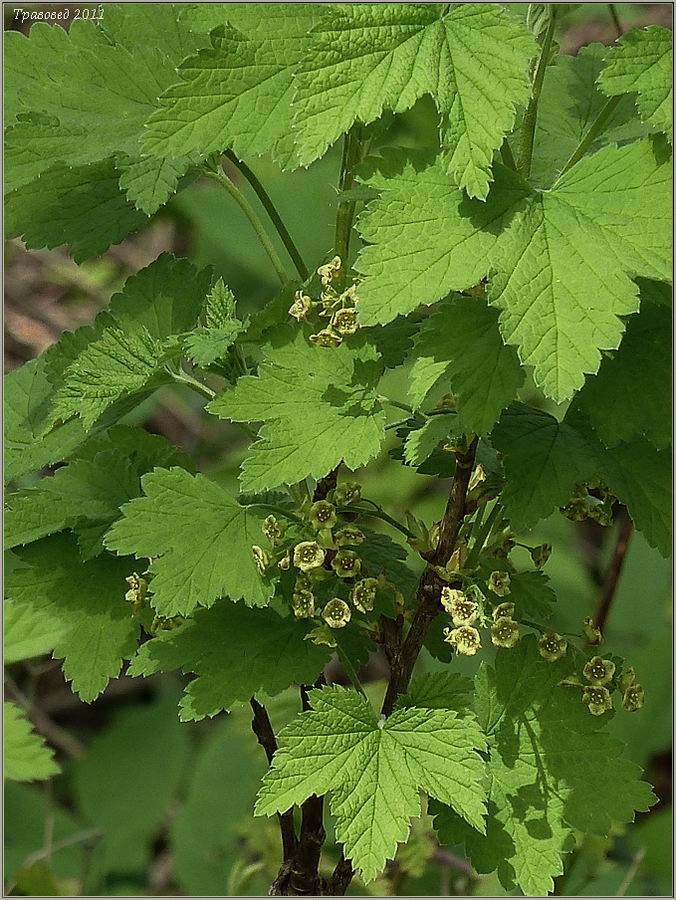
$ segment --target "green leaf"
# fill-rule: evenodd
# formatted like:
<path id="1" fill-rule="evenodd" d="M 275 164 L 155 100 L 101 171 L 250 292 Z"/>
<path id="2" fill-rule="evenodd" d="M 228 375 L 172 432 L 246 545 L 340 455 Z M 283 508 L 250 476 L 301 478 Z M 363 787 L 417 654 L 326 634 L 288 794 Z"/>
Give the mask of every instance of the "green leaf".
<path id="1" fill-rule="evenodd" d="M 10 548 L 26 544 L 74 525 L 78 519 L 111 521 L 123 503 L 138 494 L 138 472 L 131 468 L 128 460 L 121 458 L 114 452 L 99 453 L 93 460 L 79 460 L 57 470 L 53 476 L 45 478 L 33 487 L 5 496 L 5 547 Z"/>
<path id="2" fill-rule="evenodd" d="M 658 550 L 666 559 L 672 554 L 672 458 L 671 447 L 659 451 L 646 441 L 637 440 L 629 443 L 623 443 L 605 451 L 602 456 L 601 471 L 612 493 L 626 505 L 637 529 L 642 532 L 650 545 Z"/>
<path id="3" fill-rule="evenodd" d="M 46 375 L 47 356 L 44 354 L 5 376 L 4 383 L 5 444 L 4 471 L 5 480 L 12 480 L 28 473 L 64 459 L 86 439 L 86 433 L 80 420 L 72 420 L 44 434 L 50 398 L 55 390 Z"/>
<path id="4" fill-rule="evenodd" d="M 91 429 L 104 412 L 116 402 L 152 389 L 171 380 L 163 372 L 164 352 L 161 344 L 157 341 L 143 328 L 131 334 L 115 327 L 110 327 L 103 330 L 101 337 L 90 344 L 64 372 L 64 383 L 55 394 L 49 420 L 50 424 L 67 421 L 77 415 L 87 430 Z"/>
<path id="5" fill-rule="evenodd" d="M 259 368 L 258 375 L 241 377 L 236 386 L 226 391 L 208 405 L 208 410 L 218 416 L 239 422 L 265 421 L 257 440 L 242 467 L 241 480 L 243 491 L 257 491 L 298 482 L 309 476 L 319 479 L 343 461 L 352 470 L 366 463 L 377 454 L 384 436 L 385 415 L 374 391 L 379 375 L 374 350 L 367 345 L 354 349 L 345 346 L 329 349 L 314 346 L 300 330 L 287 341 L 289 334 L 278 330 L 275 345 L 264 348 L 265 360 Z"/>
<path id="6" fill-rule="evenodd" d="M 4 604 L 3 641 L 5 663 L 9 664 L 49 653 L 60 639 L 63 631 L 56 628 L 53 622 L 45 618 L 39 609 L 34 609 L 28 606 L 17 606 L 7 599 Z"/>
<path id="7" fill-rule="evenodd" d="M 105 545 L 119 554 L 134 554 L 137 559 L 150 558 L 152 605 L 160 616 L 189 615 L 198 605 L 211 606 L 219 597 L 228 596 L 234 600 L 242 598 L 250 605 L 265 606 L 272 593 L 272 587 L 263 581 L 256 568 L 251 546 L 264 543 L 261 529 L 262 515 L 253 510 L 242 507 L 222 488 L 202 475 L 194 476 L 180 468 L 158 469 L 142 478 L 144 495 L 122 506 L 123 518 L 115 523 L 104 540 Z M 189 534 L 195 534 L 195 540 L 186 540 Z"/>
<path id="8" fill-rule="evenodd" d="M 457 6 L 447 13 L 434 4 L 388 5 L 346 4 L 332 6 L 311 33 L 311 41 L 298 67 L 295 126 L 300 162 L 306 165 L 322 156 L 328 147 L 357 121 L 368 124 L 378 119 L 386 108 L 400 114 L 426 93 L 433 96 L 442 118 L 442 141 L 446 151 L 444 165 L 460 188 L 475 197 L 487 197 L 493 156 L 514 123 L 516 105 L 526 102 L 529 94 L 529 61 L 537 49 L 532 36 L 500 7 L 488 4 Z"/>
<path id="9" fill-rule="evenodd" d="M 590 478 L 598 467 L 592 447 L 578 431 L 565 421 L 561 423 L 548 413 L 516 402 L 506 410 L 493 432 L 492 439 L 494 446 L 503 456 L 506 483 L 501 496 L 506 514 L 515 529 L 529 529 L 568 501 L 576 485 Z"/>
<path id="10" fill-rule="evenodd" d="M 472 701 L 473 684 L 471 680 L 457 673 L 441 672 L 431 672 L 417 677 L 412 681 L 408 691 L 397 700 L 397 708 L 405 708 L 416 707 L 430 709 L 443 709 L 454 710 L 460 715 L 466 712 L 471 705 Z"/>
<path id="11" fill-rule="evenodd" d="M 484 764 L 476 750 L 485 748 L 484 740 L 474 721 L 447 710 L 398 709 L 387 720 L 379 720 L 367 701 L 354 692 L 335 686 L 310 692 L 311 710 L 295 718 L 279 735 L 279 749 L 263 782 L 255 810 L 257 815 L 269 815 L 284 811 L 313 795 L 329 794 L 329 806 L 335 821 L 336 838 L 366 882 L 373 880 L 396 851 L 397 843 L 407 839 L 411 818 L 420 815 L 420 790 L 453 806 L 473 827 L 483 831 L 484 799 L 482 783 Z"/>
<path id="12" fill-rule="evenodd" d="M 39 735 L 35 733 L 22 710 L 15 703 L 3 702 L 3 753 L 5 778 L 15 781 L 25 781 L 46 780 L 61 770 L 54 760 L 52 751 L 45 744 Z"/>
<path id="13" fill-rule="evenodd" d="M 600 89 L 608 96 L 615 96 L 627 93 L 637 93 L 636 103 L 642 120 L 670 136 L 673 124 L 673 90 L 672 86 L 673 70 L 672 34 L 669 29 L 659 26 L 650 26 L 641 30 L 633 29 L 621 37 L 618 43 L 608 54 L 607 63 L 599 78 Z"/>
<path id="14" fill-rule="evenodd" d="M 527 186 L 512 173 L 498 165 L 494 167 L 495 182 L 486 203 L 467 199 L 438 161 L 424 169 L 419 161 L 397 155 L 385 156 L 385 164 L 375 183 L 383 192 L 380 198 L 370 203 L 358 222 L 359 233 L 367 244 L 361 251 L 355 267 L 365 277 L 359 289 L 359 320 L 365 325 L 389 322 L 399 315 L 407 315 L 421 304 L 430 305 L 450 294 L 477 285 L 488 272 L 490 255 L 494 248 L 505 217 L 509 217 L 527 195 Z"/>
<path id="15" fill-rule="evenodd" d="M 363 238 L 374 245 L 363 250 L 356 266 L 366 277 L 360 288 L 360 316 L 365 324 L 385 322 L 422 304 L 435 302 L 454 290 L 466 290 L 493 271 L 488 286 L 489 302 L 500 309 L 500 328 L 504 342 L 516 345 L 522 364 L 533 366 L 536 383 L 556 401 L 567 400 L 583 383 L 585 374 L 597 372 L 601 359 L 600 350 L 617 349 L 624 330 L 623 317 L 638 310 L 638 288 L 630 276 L 670 279 L 670 163 L 657 161 L 649 140 L 622 147 L 609 147 L 582 159 L 545 194 L 537 191 L 497 164 L 493 167 L 496 181 L 485 204 L 466 202 L 437 163 L 418 174 L 412 164 L 390 180 L 391 189 L 371 205 L 359 225 Z"/>
<path id="16" fill-rule="evenodd" d="M 29 249 L 54 248 L 67 244 L 76 263 L 104 253 L 111 244 L 117 243 L 143 226 L 148 218 L 129 203 L 119 188 L 117 172 L 112 159 L 83 166 L 71 167 L 58 165 L 8 194 L 5 199 L 7 237 L 21 237 Z"/>
<path id="17" fill-rule="evenodd" d="M 505 342 L 517 345 L 522 363 L 534 366 L 536 383 L 554 400 L 564 401 L 583 385 L 584 374 L 597 372 L 601 359 L 599 351 L 618 347 L 625 325 L 619 317 L 638 311 L 638 288 L 628 275 L 670 279 L 670 237 L 666 225 L 670 218 L 670 163 L 657 163 L 648 140 L 619 148 L 610 146 L 578 162 L 548 193 L 532 195 L 525 209 L 516 214 L 500 241 L 492 262 L 498 272 L 489 285 L 489 301 L 501 309 L 500 324 Z M 591 298 L 583 304 L 580 297 Z"/>
<path id="18" fill-rule="evenodd" d="M 244 330 L 244 324 L 238 320 L 234 320 L 226 325 L 216 328 L 198 328 L 187 337 L 185 342 L 186 354 L 197 366 L 206 367 L 227 355 L 227 351 L 234 343 L 236 339 Z"/>
<path id="19" fill-rule="evenodd" d="M 546 621 L 552 614 L 552 607 L 556 600 L 556 595 L 550 584 L 550 578 L 542 572 L 531 571 L 510 573 L 510 590 L 509 601 L 515 603 L 517 617 L 533 619 L 538 622 Z"/>
<path id="20" fill-rule="evenodd" d="M 294 136 L 292 132 L 292 99 L 294 84 L 294 67 L 307 53 L 306 34 L 321 13 L 315 4 L 271 5 L 263 17 L 252 17 L 249 9 L 243 17 L 240 4 L 234 4 L 232 14 L 226 5 L 222 7 L 223 24 L 211 33 L 211 46 L 184 62 L 178 70 L 182 80 L 168 89 L 160 98 L 160 107 L 149 120 L 143 144 L 149 153 L 160 156 L 175 156 L 194 151 L 205 153 L 232 148 L 240 158 L 271 152 L 279 163 L 286 166 L 294 162 Z"/>
<path id="21" fill-rule="evenodd" d="M 575 408 L 588 418 L 597 435 L 606 446 L 613 446 L 619 443 L 645 438 L 659 448 L 666 448 L 671 440 L 671 312 L 669 308 L 645 301 L 642 294 L 641 312 L 629 319 L 625 336 L 618 350 L 605 358 L 597 375 L 588 379 L 574 402 Z"/>
<path id="22" fill-rule="evenodd" d="M 542 896 L 553 890 L 553 877 L 562 873 L 561 854 L 571 846 L 574 831 L 607 836 L 614 824 L 633 821 L 635 811 L 645 811 L 656 801 L 648 784 L 640 780 L 641 769 L 622 757 L 623 745 L 601 730 L 605 719 L 592 716 L 581 702 L 579 691 L 558 684 L 575 666 L 568 658 L 550 664 L 540 657 L 534 637 L 526 637 L 513 650 L 497 652 L 495 668 L 482 665 L 476 680 L 476 708 L 479 721 L 488 738 L 491 812 L 485 838 L 472 832 L 466 845 L 474 865 L 482 872 L 497 868 L 501 882 L 509 891 L 515 882 L 527 896 Z M 457 818 L 443 809 L 435 822 L 442 840 L 458 841 Z"/>
<path id="23" fill-rule="evenodd" d="M 139 627 L 124 596 L 127 589 L 125 578 L 131 572 L 129 561 L 118 560 L 108 555 L 82 563 L 74 537 L 61 534 L 50 537 L 14 552 L 15 566 L 6 579 L 7 595 L 18 611 L 26 607 L 39 613 L 45 629 L 48 623 L 54 630 L 54 657 L 64 659 L 63 669 L 65 678 L 72 682 L 72 689 L 86 702 L 91 702 L 103 691 L 110 679 L 118 676 L 123 660 L 134 654 Z"/>
<path id="24" fill-rule="evenodd" d="M 410 431 L 406 439 L 404 447 L 404 458 L 407 464 L 417 466 L 426 461 L 437 448 L 442 441 L 447 441 L 450 437 L 462 433 L 462 425 L 457 414 L 450 413 L 446 415 L 436 415 L 427 419 L 422 426 Z"/>
<path id="25" fill-rule="evenodd" d="M 605 105 L 607 100 L 596 84 L 609 49 L 602 44 L 594 43 L 580 49 L 575 56 L 561 54 L 547 67 L 542 91 L 539 101 L 530 178 L 535 185 L 549 187 L 573 153 Z M 638 139 L 646 133 L 646 129 L 638 120 L 632 99 L 628 97 L 619 103 L 592 149 L 598 149 L 608 143 Z"/>
<path id="26" fill-rule="evenodd" d="M 514 348 L 505 346 L 499 333 L 497 312 L 486 305 L 481 299 L 472 297 L 456 297 L 441 304 L 437 312 L 431 316 L 420 331 L 412 353 L 413 363 L 410 375 L 409 397 L 413 406 L 420 406 L 435 384 L 445 393 L 451 392 L 457 395 L 457 408 L 462 424 L 467 431 L 479 434 L 487 433 L 497 420 L 502 409 L 512 400 L 525 379 Z"/>
<path id="27" fill-rule="evenodd" d="M 127 672 L 134 677 L 179 669 L 197 676 L 189 684 L 179 706 L 181 721 L 194 721 L 213 716 L 248 700 L 260 692 L 273 696 L 293 684 L 314 682 L 328 660 L 329 650 L 305 640 L 311 626 L 291 618 L 283 618 L 272 609 L 250 609 L 241 604 L 219 603 L 207 610 L 197 610 L 193 619 L 178 628 L 160 633 L 142 646 Z"/>
<path id="28" fill-rule="evenodd" d="M 183 16 L 184 4 L 174 3 L 151 4 L 139 3 L 130 3 L 120 6 L 108 7 L 100 25 L 104 33 L 117 44 L 132 49 L 150 44 L 164 53 L 168 59 L 177 64 L 206 44 L 205 38 L 190 26 Z"/>
<path id="29" fill-rule="evenodd" d="M 120 174 L 119 185 L 126 195 L 130 203 L 149 216 L 154 214 L 177 190 L 179 180 L 185 173 L 191 163 L 191 158 L 186 156 L 177 158 L 163 158 L 159 159 L 154 157 L 126 158 L 117 162 L 117 169 Z"/>

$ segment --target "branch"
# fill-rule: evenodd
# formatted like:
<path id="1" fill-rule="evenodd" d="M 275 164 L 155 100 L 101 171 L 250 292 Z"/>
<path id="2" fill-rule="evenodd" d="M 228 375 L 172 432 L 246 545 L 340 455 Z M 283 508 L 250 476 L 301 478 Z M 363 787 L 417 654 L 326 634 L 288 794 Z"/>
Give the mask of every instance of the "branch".
<path id="1" fill-rule="evenodd" d="M 603 583 L 598 606 L 594 619 L 596 625 L 603 633 L 605 629 L 609 613 L 614 599 L 634 528 L 632 520 L 625 511 L 623 520 L 617 538 L 616 546 Z"/>
<path id="2" fill-rule="evenodd" d="M 301 806 L 302 815 L 300 837 L 297 848 L 291 861 L 288 884 L 289 894 L 317 896 L 324 893 L 324 886 L 319 871 L 321 851 L 326 835 L 323 825 L 323 798 L 312 795 Z M 301 685 L 300 691 L 303 711 L 310 709 L 307 686 Z M 322 673 L 315 683 L 315 688 L 327 684 Z"/>
<path id="3" fill-rule="evenodd" d="M 329 889 L 328 893 L 333 896 L 344 896 L 349 885 L 354 875 L 354 871 L 350 860 L 345 858 L 342 854 L 334 870 L 329 883 Z"/>
<path id="4" fill-rule="evenodd" d="M 267 192 L 253 171 L 230 150 L 226 150 L 225 155 L 239 170 L 251 186 L 268 215 L 279 235 L 292 261 L 301 280 L 305 282 L 309 276 L 309 272 L 296 245 L 286 227 L 279 213 Z"/>
<path id="5" fill-rule="evenodd" d="M 271 763 L 278 746 L 268 714 L 264 706 L 252 696 L 250 703 L 253 713 L 252 728 L 259 743 L 264 749 L 269 765 Z M 297 842 L 293 818 L 293 811 L 290 810 L 278 815 L 282 840 L 283 858 L 285 862 L 291 859 L 297 848 Z"/>
<path id="6" fill-rule="evenodd" d="M 465 512 L 466 497 L 475 457 L 478 441 L 475 437 L 467 453 L 456 453 L 456 472 L 452 483 L 446 508 L 440 527 L 439 541 L 431 560 L 420 580 L 417 593 L 418 605 L 408 633 L 392 666 L 390 678 L 381 713 L 389 717 L 398 696 L 406 690 L 429 626 L 440 610 L 439 599 L 442 583 L 432 566 L 445 565 L 453 553 Z"/>

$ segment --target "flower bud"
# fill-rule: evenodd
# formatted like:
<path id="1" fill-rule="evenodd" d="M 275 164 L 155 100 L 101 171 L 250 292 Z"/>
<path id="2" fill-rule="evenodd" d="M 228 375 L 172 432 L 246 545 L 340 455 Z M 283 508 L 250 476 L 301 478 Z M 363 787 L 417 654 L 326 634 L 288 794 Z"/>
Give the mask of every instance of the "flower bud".
<path id="1" fill-rule="evenodd" d="M 483 465 L 477 464 L 471 476 L 468 486 L 468 492 L 471 492 L 481 484 L 486 481 L 486 473 Z"/>
<path id="2" fill-rule="evenodd" d="M 320 278 L 323 287 L 328 287 L 336 277 L 341 268 L 342 264 L 341 260 L 339 256 L 335 256 L 331 261 L 317 268 L 317 273 Z"/>
<path id="3" fill-rule="evenodd" d="M 637 711 L 644 705 L 645 695 L 644 690 L 640 684 L 633 684 L 624 691 L 622 706 L 626 711 Z"/>
<path id="4" fill-rule="evenodd" d="M 365 578 L 356 583 L 352 591 L 351 598 L 353 604 L 357 610 L 363 613 L 369 612 L 373 610 L 377 592 L 378 582 L 375 578 Z"/>
<path id="5" fill-rule="evenodd" d="M 263 533 L 273 546 L 283 537 L 283 530 L 274 515 L 268 515 L 264 521 L 262 528 Z"/>
<path id="6" fill-rule="evenodd" d="M 451 616 L 454 626 L 471 625 L 476 621 L 479 613 L 479 605 L 475 601 L 471 600 L 461 591 L 444 586 L 441 592 L 441 602 L 444 608 Z"/>
<path id="7" fill-rule="evenodd" d="M 511 592 L 510 581 L 511 581 L 509 573 L 505 571 L 493 571 L 490 575 L 487 584 L 488 588 L 498 596 L 502 597 L 507 595 Z"/>
<path id="8" fill-rule="evenodd" d="M 332 628 L 341 628 L 346 626 L 349 622 L 351 618 L 351 612 L 350 608 L 346 602 L 340 598 L 334 597 L 325 605 L 322 615 L 325 622 Z"/>
<path id="9" fill-rule="evenodd" d="M 508 617 L 499 617 L 491 627 L 491 639 L 493 644 L 498 647 L 509 649 L 514 647 L 518 641 L 520 636 L 518 624 L 512 619 Z"/>
<path id="10" fill-rule="evenodd" d="M 289 551 L 287 551 L 278 562 L 278 566 L 282 571 L 286 571 L 289 569 L 291 562 L 291 555 Z"/>
<path id="11" fill-rule="evenodd" d="M 558 633 L 552 632 L 547 632 L 538 642 L 538 647 L 540 655 L 549 662 L 553 662 L 558 660 L 565 656 L 567 649 L 567 641 L 561 637 Z"/>
<path id="12" fill-rule="evenodd" d="M 342 578 L 350 578 L 358 575 L 361 568 L 361 561 L 354 551 L 340 549 L 336 554 L 331 561 L 331 566 L 338 576 Z"/>
<path id="13" fill-rule="evenodd" d="M 548 543 L 544 543 L 535 547 L 530 550 L 530 556 L 537 570 L 543 569 L 551 555 L 552 549 L 552 545 Z"/>
<path id="14" fill-rule="evenodd" d="M 342 342 L 341 336 L 337 334 L 330 328 L 326 328 L 317 333 L 310 336 L 310 341 L 321 347 L 328 348 L 337 348 Z"/>
<path id="15" fill-rule="evenodd" d="M 336 506 L 346 506 L 358 502 L 361 498 L 361 486 L 354 482 L 343 482 L 334 489 L 332 499 Z"/>
<path id="16" fill-rule="evenodd" d="M 582 696 L 582 700 L 588 707 L 591 714 L 597 716 L 603 715 L 607 711 L 612 710 L 613 706 L 611 696 L 607 688 L 602 686 L 589 686 L 584 688 Z"/>
<path id="17" fill-rule="evenodd" d="M 252 552 L 258 573 L 263 577 L 270 562 L 270 557 L 267 551 L 257 545 L 252 545 Z"/>
<path id="18" fill-rule="evenodd" d="M 583 675 L 592 685 L 601 686 L 609 684 L 612 680 L 616 668 L 614 663 L 610 660 L 605 660 L 598 656 L 595 656 L 586 663 L 583 669 Z"/>
<path id="19" fill-rule="evenodd" d="M 289 315 L 293 317 L 299 322 L 307 319 L 312 309 L 313 305 L 311 298 L 299 290 L 294 294 L 294 301 L 288 311 Z"/>
<path id="20" fill-rule="evenodd" d="M 305 572 L 322 566 L 325 558 L 325 552 L 316 541 L 307 541 L 297 544 L 294 549 L 293 560 L 294 565 L 302 571 Z"/>
<path id="21" fill-rule="evenodd" d="M 315 599 L 312 591 L 305 589 L 295 590 L 292 599 L 292 606 L 295 617 L 300 619 L 313 617 L 315 610 Z"/>
<path id="22" fill-rule="evenodd" d="M 168 617 L 156 616 L 153 621 L 150 627 L 151 632 L 154 633 L 158 631 L 168 631 L 176 629 L 185 623 L 185 618 L 181 616 Z"/>
<path id="23" fill-rule="evenodd" d="M 316 529 L 331 529 L 336 524 L 337 520 L 335 506 L 327 500 L 320 500 L 312 504 L 309 515 L 310 520 Z"/>
<path id="24" fill-rule="evenodd" d="M 342 336 L 348 336 L 354 334 L 359 329 L 359 325 L 357 317 L 357 310 L 353 308 L 344 308 L 336 311 L 333 315 L 330 324 L 335 331 Z"/>
<path id="25" fill-rule="evenodd" d="M 627 689 L 635 684 L 636 676 L 633 667 L 629 667 L 624 670 L 618 679 L 618 687 L 620 691 L 624 693 Z"/>
<path id="26" fill-rule="evenodd" d="M 601 644 L 603 639 L 601 631 L 594 623 L 591 617 L 585 617 L 583 624 L 582 635 L 588 644 L 593 646 L 597 646 Z"/>
<path id="27" fill-rule="evenodd" d="M 125 594 L 125 600 L 130 604 L 135 615 L 139 613 L 143 607 L 148 585 L 145 579 L 134 572 L 124 580 L 129 585 L 129 589 Z"/>
<path id="28" fill-rule="evenodd" d="M 481 648 L 481 640 L 480 635 L 477 629 L 468 625 L 463 625 L 452 630 L 448 628 L 444 629 L 444 640 L 453 646 L 456 652 L 461 655 L 474 656 Z"/>
<path id="29" fill-rule="evenodd" d="M 349 545 L 358 545 L 364 542 L 364 533 L 359 529 L 350 525 L 345 526 L 335 533 L 335 542 L 338 546 Z"/>
<path id="30" fill-rule="evenodd" d="M 511 602 L 504 602 L 496 606 L 492 614 L 493 621 L 496 621 L 501 618 L 512 618 L 515 610 L 515 604 Z"/>

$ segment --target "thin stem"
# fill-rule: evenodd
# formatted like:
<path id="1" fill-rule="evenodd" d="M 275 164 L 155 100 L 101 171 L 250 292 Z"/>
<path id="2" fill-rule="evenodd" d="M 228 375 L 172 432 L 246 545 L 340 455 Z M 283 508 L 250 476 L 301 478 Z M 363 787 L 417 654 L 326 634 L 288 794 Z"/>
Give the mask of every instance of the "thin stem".
<path id="1" fill-rule="evenodd" d="M 608 10 L 614 26 L 616 30 L 618 38 L 622 36 L 623 32 L 623 28 L 619 18 L 615 4 L 609 2 L 608 6 Z"/>
<path id="2" fill-rule="evenodd" d="M 376 509 L 372 510 L 356 506 L 342 507 L 338 511 L 345 513 L 353 512 L 380 519 L 390 525 L 408 538 L 412 539 L 416 536 L 408 529 L 375 504 Z"/>
<path id="3" fill-rule="evenodd" d="M 415 411 L 413 407 L 407 404 L 382 395 L 379 395 L 378 399 L 381 403 L 385 403 L 408 412 L 415 415 Z"/>
<path id="4" fill-rule="evenodd" d="M 550 19 L 543 43 L 542 48 L 535 75 L 531 97 L 526 110 L 522 126 L 518 160 L 518 171 L 524 178 L 528 178 L 530 174 L 539 99 L 541 93 L 554 35 L 556 18 L 555 10 L 550 9 Z"/>
<path id="5" fill-rule="evenodd" d="M 619 581 L 631 540 L 634 528 L 631 518 L 625 512 L 623 521 L 620 527 L 613 556 L 607 571 L 602 587 L 597 610 L 594 619 L 595 624 L 602 632 L 605 630 L 608 618 L 617 590 Z"/>
<path id="6" fill-rule="evenodd" d="M 285 225 L 271 198 L 253 171 L 230 150 L 226 150 L 225 155 L 239 170 L 249 183 L 263 206 L 279 235 L 302 281 L 306 281 L 309 276 L 309 272 L 295 243 Z"/>
<path id="7" fill-rule="evenodd" d="M 193 377 L 187 373 L 183 371 L 178 372 L 167 367 L 166 370 L 175 382 L 185 384 L 195 390 L 210 401 L 216 397 L 216 392 L 203 383 Z"/>
<path id="8" fill-rule="evenodd" d="M 563 167 L 554 185 L 558 183 L 563 175 L 581 159 L 589 148 L 603 131 L 622 99 L 624 95 L 618 95 L 610 98 L 604 105 L 573 153 Z"/>
<path id="9" fill-rule="evenodd" d="M 354 168 L 361 158 L 362 149 L 361 144 L 362 126 L 357 122 L 344 137 L 342 158 L 338 186 L 339 195 L 352 189 L 354 185 Z M 356 200 L 343 201 L 339 199 L 336 217 L 335 234 L 335 251 L 342 261 L 342 280 L 345 281 L 345 274 L 349 267 L 349 259 L 350 241 L 356 205 Z"/>
<path id="10" fill-rule="evenodd" d="M 290 279 L 272 242 L 254 208 L 245 196 L 225 174 L 220 171 L 210 169 L 205 171 L 206 176 L 218 182 L 231 196 L 235 200 L 249 220 L 260 242 L 268 256 L 282 285 L 286 284 Z"/>
<path id="11" fill-rule="evenodd" d="M 474 517 L 471 522 L 467 534 L 467 543 L 471 540 L 477 530 L 480 526 L 486 509 L 486 504 L 479 506 Z"/>
<path id="12" fill-rule="evenodd" d="M 513 171 L 517 171 L 517 165 L 510 145 L 506 137 L 502 143 L 501 152 L 503 164 Z"/>
<path id="13" fill-rule="evenodd" d="M 362 685 L 359 679 L 358 674 L 349 658 L 338 642 L 336 643 L 336 652 L 346 674 L 354 687 L 363 697 L 368 703 L 368 698 Z"/>
<path id="14" fill-rule="evenodd" d="M 620 886 L 619 887 L 615 896 L 621 897 L 626 895 L 629 888 L 634 880 L 643 861 L 646 851 L 644 847 L 641 847 L 637 852 L 634 857 Z"/>
<path id="15" fill-rule="evenodd" d="M 253 503 L 251 504 L 246 504 L 246 508 L 255 508 L 266 509 L 271 512 L 293 521 L 302 526 L 306 526 L 307 524 L 300 516 L 274 504 L 262 503 Z"/>

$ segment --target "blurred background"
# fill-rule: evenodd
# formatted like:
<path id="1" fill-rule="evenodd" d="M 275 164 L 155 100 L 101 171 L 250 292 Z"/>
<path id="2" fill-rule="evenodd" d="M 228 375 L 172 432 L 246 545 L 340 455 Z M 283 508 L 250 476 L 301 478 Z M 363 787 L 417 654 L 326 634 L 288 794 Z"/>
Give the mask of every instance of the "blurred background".
<path id="1" fill-rule="evenodd" d="M 57 662 L 45 657 L 22 659 L 19 651 L 7 655 L 5 693 L 29 708 L 34 725 L 58 753 L 63 773 L 45 785 L 7 783 L 5 790 L 5 895 L 265 895 L 280 863 L 275 821 L 251 820 L 252 803 L 265 759 L 250 730 L 248 707 L 217 720 L 181 725 L 175 711 L 183 680 L 177 676 L 114 680 L 97 703 L 87 707 L 69 692 Z M 181 193 L 140 232 L 98 258 L 76 266 L 64 250 L 28 251 L 16 240 L 4 245 L 5 371 L 10 371 L 49 347 L 61 334 L 93 319 L 128 277 L 166 250 L 214 267 L 236 294 L 241 314 L 257 309 L 275 293 L 275 277 L 246 220 L 217 184 L 198 182 Z M 609 840 L 583 840 L 557 893 L 584 896 L 671 895 L 672 820 L 671 565 L 634 535 L 606 631 L 607 646 L 631 661 L 647 694 L 641 715 L 616 714 L 609 728 L 628 745 L 628 756 L 645 768 L 661 802 Z M 577 630 L 584 615 L 593 615 L 622 516 L 610 530 L 591 523 L 573 524 L 558 515 L 541 524 L 531 543 L 550 541 L 556 548 L 547 570 L 559 600 L 553 625 L 562 631 Z M 199 398 L 177 386 L 154 395 L 130 418 L 195 455 L 199 467 L 233 488 L 245 446 L 240 431 L 202 414 Z M 248 161 L 267 188 L 307 261 L 317 265 L 331 248 L 339 158 L 335 150 L 308 170 L 284 175 L 267 160 Z M 355 880 L 349 893 L 483 896 L 504 894 L 496 879 L 474 877 L 459 848 L 437 848 L 425 816 L 415 825 L 413 841 L 381 880 L 365 888 Z M 370 496 L 396 515 L 407 507 L 427 521 L 438 519 L 444 504 L 443 484 L 404 467 L 385 456 L 357 476 Z M 560 44 L 567 54 L 592 41 L 611 43 L 617 34 L 607 4 L 588 3 L 570 13 Z M 396 122 L 397 140 L 413 145 L 436 129 L 432 104 L 422 101 Z M 622 29 L 656 22 L 671 27 L 672 4 L 615 4 Z M 269 712 L 276 728 L 297 712 L 297 696 L 293 691 L 271 700 Z M 77 4 L 25 4 L 24 9 L 74 9 Z M 404 389 L 406 373 L 402 369 L 392 376 L 391 393 Z M 4 5 L 5 30 L 17 27 L 11 6 Z M 477 662 L 466 659 L 454 667 L 471 675 Z M 422 662 L 429 670 L 444 665 L 428 655 Z M 329 837 L 329 862 L 339 856 Z"/>

